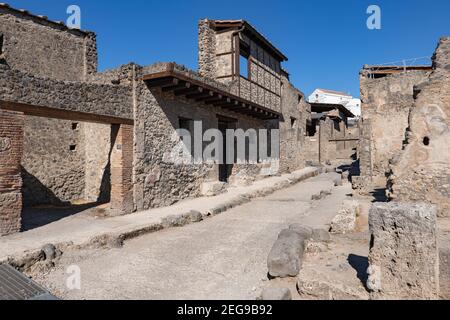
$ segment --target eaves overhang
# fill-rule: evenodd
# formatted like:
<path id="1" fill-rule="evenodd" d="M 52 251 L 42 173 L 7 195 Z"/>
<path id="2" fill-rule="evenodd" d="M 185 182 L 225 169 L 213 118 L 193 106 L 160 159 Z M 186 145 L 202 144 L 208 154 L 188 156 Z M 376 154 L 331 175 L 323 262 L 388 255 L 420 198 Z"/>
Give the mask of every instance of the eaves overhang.
<path id="1" fill-rule="evenodd" d="M 238 96 L 230 92 L 211 85 L 207 83 L 191 77 L 187 74 L 176 70 L 174 63 L 167 64 L 166 70 L 144 75 L 143 80 L 149 88 L 159 88 L 164 92 L 171 92 L 176 96 L 183 97 L 189 100 L 211 106 L 219 107 L 227 110 L 264 120 L 277 119 L 281 118 L 281 113 L 270 109 Z"/>

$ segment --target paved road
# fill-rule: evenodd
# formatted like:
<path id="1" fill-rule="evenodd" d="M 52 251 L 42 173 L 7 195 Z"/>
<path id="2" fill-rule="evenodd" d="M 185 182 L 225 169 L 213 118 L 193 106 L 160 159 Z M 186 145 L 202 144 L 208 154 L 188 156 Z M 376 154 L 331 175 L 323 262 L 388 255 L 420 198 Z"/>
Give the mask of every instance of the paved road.
<path id="1" fill-rule="evenodd" d="M 321 225 L 332 218 L 331 210 L 322 210 L 319 202 L 311 202 L 311 196 L 323 190 L 333 188 L 333 194 L 323 201 L 327 208 L 340 203 L 350 191 L 348 186 L 332 188 L 333 174 L 323 174 L 264 198 L 256 199 L 251 202 L 199 223 L 146 235 L 126 242 L 123 248 L 118 249 L 87 251 L 75 251 L 64 255 L 56 269 L 43 279 L 42 283 L 55 293 L 67 299 L 254 299 L 259 295 L 267 280 L 266 258 L 280 230 L 295 222 L 305 222 L 311 225 Z M 65 286 L 67 275 L 65 271 L 68 265 L 77 264 L 81 270 L 81 290 L 68 291 Z"/>

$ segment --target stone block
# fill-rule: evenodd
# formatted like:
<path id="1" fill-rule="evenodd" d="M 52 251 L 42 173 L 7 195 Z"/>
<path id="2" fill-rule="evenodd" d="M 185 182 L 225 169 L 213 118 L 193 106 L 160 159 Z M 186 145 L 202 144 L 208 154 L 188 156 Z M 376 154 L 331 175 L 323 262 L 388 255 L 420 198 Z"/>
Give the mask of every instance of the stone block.
<path id="1" fill-rule="evenodd" d="M 303 298 L 318 300 L 367 300 L 368 298 L 367 292 L 362 288 L 349 286 L 334 279 L 330 280 L 323 277 L 323 275 L 316 275 L 312 278 L 310 274 L 306 275 L 300 274 L 297 281 L 297 288 L 299 295 Z"/>
<path id="2" fill-rule="evenodd" d="M 341 208 L 339 212 L 333 219 L 331 223 L 331 233 L 344 234 L 351 232 L 355 229 L 357 216 L 359 215 L 360 211 L 359 203 L 354 200 L 345 200 L 343 203 Z"/>
<path id="3" fill-rule="evenodd" d="M 302 225 L 302 224 L 297 223 L 289 226 L 289 229 L 296 232 L 302 236 L 306 239 L 312 239 L 313 229 L 307 226 Z"/>
<path id="4" fill-rule="evenodd" d="M 269 254 L 267 262 L 268 269 L 270 277 L 278 277 L 282 278 L 287 277 L 293 277 L 299 274 L 302 265 L 303 257 L 306 246 L 306 239 L 296 231 L 288 229 L 281 231 Z"/>
<path id="5" fill-rule="evenodd" d="M 372 291 L 372 299 L 434 299 L 438 297 L 439 287 L 439 268 L 436 229 L 436 218 L 437 210 L 435 206 L 422 203 L 394 203 L 377 203 L 372 206 L 369 217 L 369 224 L 371 236 L 371 242 L 369 258 L 368 280 L 367 285 Z"/>

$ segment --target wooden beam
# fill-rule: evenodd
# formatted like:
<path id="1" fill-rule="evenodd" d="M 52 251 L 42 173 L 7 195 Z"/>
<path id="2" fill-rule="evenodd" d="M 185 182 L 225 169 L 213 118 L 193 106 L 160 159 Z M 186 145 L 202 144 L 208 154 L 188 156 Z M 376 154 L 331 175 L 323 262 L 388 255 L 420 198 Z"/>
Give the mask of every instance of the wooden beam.
<path id="1" fill-rule="evenodd" d="M 234 110 L 241 109 L 240 104 L 240 102 L 236 100 L 231 100 L 231 102 L 227 104 L 222 105 L 221 107 L 231 110 Z"/>
<path id="2" fill-rule="evenodd" d="M 199 97 L 194 100 L 198 102 L 201 101 L 211 101 L 211 99 L 217 99 L 215 98 L 219 95 L 218 94 L 211 91 L 211 93 L 210 94 L 206 94 Z M 221 97 L 223 96 L 221 95 L 220 95 Z"/>
<path id="3" fill-rule="evenodd" d="M 214 93 L 212 91 L 201 88 L 203 89 L 203 93 L 199 93 L 191 94 L 186 95 L 186 98 L 191 99 L 195 99 L 205 97 L 210 97 L 214 95 Z"/>
<path id="4" fill-rule="evenodd" d="M 190 88 L 191 86 L 190 82 L 180 81 L 177 85 L 169 86 L 162 87 L 162 91 L 167 92 L 167 91 L 171 91 L 175 90 L 182 89 Z"/>
<path id="5" fill-rule="evenodd" d="M 211 104 L 217 101 L 220 101 L 225 97 L 221 94 L 216 94 L 212 97 L 201 100 L 204 102 L 208 104 Z"/>
<path id="6" fill-rule="evenodd" d="M 213 106 L 217 106 L 221 107 L 224 106 L 228 106 L 232 104 L 231 98 L 225 98 L 225 99 L 217 103 L 212 103 L 215 105 Z"/>
<path id="7" fill-rule="evenodd" d="M 41 117 L 76 121 L 109 124 L 121 124 L 134 125 L 134 119 L 122 118 L 112 116 L 93 113 L 67 110 L 59 108 L 40 106 L 21 103 L 5 101 L 0 100 L 0 109 L 21 112 L 25 114 L 25 115 Z"/>
<path id="8" fill-rule="evenodd" d="M 174 78 L 163 78 L 161 79 L 153 79 L 146 82 L 149 87 L 162 87 L 178 85 L 179 81 L 178 79 Z"/>
<path id="9" fill-rule="evenodd" d="M 176 96 L 192 94 L 197 93 L 201 93 L 203 92 L 203 88 L 196 86 L 192 86 L 194 87 L 182 89 L 176 90 L 174 91 L 174 95 Z"/>
<path id="10" fill-rule="evenodd" d="M 192 78 L 187 75 L 174 71 L 173 68 L 162 72 L 146 75 L 143 76 L 143 80 L 150 83 L 158 79 L 169 78 L 171 77 L 177 79 L 181 82 L 187 82 L 191 83 L 191 87 L 196 86 L 203 88 L 203 93 L 187 93 L 185 98 L 192 99 L 198 102 L 203 101 L 207 103 L 215 103 L 220 102 L 224 98 L 231 98 L 232 101 L 236 100 L 243 104 L 243 106 L 252 106 L 251 109 L 255 114 L 256 117 L 263 118 L 264 111 L 275 114 L 279 117 L 280 113 L 264 106 L 260 106 L 246 99 L 218 87 L 208 84 L 197 79 Z M 173 88 L 173 84 L 171 90 L 182 90 L 182 87 Z M 236 108 L 237 112 L 241 112 L 240 108 Z M 253 111 L 253 108 L 257 109 L 258 113 L 255 113 L 257 110 Z M 228 108 L 232 108 L 235 106 L 231 106 Z"/>

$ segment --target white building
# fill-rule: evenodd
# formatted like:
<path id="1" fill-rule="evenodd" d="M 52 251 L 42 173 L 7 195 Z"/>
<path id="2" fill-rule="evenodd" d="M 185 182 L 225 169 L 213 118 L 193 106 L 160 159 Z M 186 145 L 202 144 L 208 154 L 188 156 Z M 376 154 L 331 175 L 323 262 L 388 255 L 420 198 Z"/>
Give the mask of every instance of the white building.
<path id="1" fill-rule="evenodd" d="M 345 107 L 358 117 L 362 116 L 361 115 L 361 100 L 357 98 L 354 98 L 350 95 L 346 93 L 342 92 L 324 89 L 320 89 L 318 88 L 309 96 L 308 101 L 311 103 L 339 104 Z"/>

